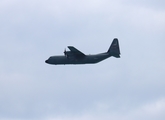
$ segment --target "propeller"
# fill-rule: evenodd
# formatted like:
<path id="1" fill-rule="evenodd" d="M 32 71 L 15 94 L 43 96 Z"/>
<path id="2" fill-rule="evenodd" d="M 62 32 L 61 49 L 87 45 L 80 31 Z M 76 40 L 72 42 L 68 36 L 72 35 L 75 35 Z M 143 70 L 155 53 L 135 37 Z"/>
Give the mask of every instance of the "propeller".
<path id="1" fill-rule="evenodd" d="M 64 50 L 64 55 L 67 56 L 66 51 L 66 47 Z"/>

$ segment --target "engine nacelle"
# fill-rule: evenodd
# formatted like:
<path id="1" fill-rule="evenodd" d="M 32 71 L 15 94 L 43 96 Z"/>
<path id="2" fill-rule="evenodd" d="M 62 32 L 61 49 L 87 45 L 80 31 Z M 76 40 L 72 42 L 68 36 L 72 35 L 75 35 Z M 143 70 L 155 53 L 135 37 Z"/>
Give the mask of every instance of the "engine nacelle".
<path id="1" fill-rule="evenodd" d="M 64 51 L 64 55 L 67 57 L 73 56 L 73 53 L 70 51 Z"/>

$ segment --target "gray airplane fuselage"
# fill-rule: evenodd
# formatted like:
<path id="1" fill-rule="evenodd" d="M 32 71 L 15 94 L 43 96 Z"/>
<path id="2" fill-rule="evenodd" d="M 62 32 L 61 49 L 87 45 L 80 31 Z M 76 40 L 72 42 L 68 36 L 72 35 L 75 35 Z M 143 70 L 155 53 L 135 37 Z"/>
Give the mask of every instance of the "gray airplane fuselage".
<path id="1" fill-rule="evenodd" d="M 51 56 L 48 60 L 44 61 L 49 64 L 55 64 L 53 65 L 61 64 L 65 64 L 63 65 L 68 64 L 92 64 L 97 63 L 111 56 L 109 53 L 99 53 L 101 54 L 91 55 L 87 55 L 83 57 L 79 58 L 74 57 L 76 56 L 67 56 L 69 57 L 65 56 L 60 55 L 62 56 Z"/>
<path id="2" fill-rule="evenodd" d="M 117 38 L 115 38 L 112 42 L 107 52 L 102 53 L 93 55 L 87 55 L 82 52 L 74 47 L 73 46 L 69 46 L 67 47 L 71 50 L 70 51 L 66 51 L 65 49 L 64 54 L 65 55 L 57 56 L 53 56 L 49 57 L 49 59 L 45 61 L 46 63 L 56 65 L 74 64 L 92 64 L 97 63 L 107 58 L 112 56 L 118 58 L 120 58 L 120 54 L 119 43 Z"/>

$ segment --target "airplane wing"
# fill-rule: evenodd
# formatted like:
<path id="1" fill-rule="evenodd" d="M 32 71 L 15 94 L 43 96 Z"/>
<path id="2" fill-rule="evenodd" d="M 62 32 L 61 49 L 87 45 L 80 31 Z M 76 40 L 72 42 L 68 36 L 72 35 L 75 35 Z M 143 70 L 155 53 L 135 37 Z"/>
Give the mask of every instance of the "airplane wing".
<path id="1" fill-rule="evenodd" d="M 68 47 L 73 54 L 78 57 L 84 57 L 86 55 L 74 47 L 72 46 L 68 46 Z"/>

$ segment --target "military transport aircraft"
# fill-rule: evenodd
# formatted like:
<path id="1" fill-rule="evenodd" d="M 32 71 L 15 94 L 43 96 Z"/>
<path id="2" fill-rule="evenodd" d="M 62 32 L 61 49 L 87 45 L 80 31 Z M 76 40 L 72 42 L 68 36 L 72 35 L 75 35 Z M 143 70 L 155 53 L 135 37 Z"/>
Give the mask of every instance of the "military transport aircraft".
<path id="1" fill-rule="evenodd" d="M 114 38 L 114 39 L 110 47 L 107 52 L 102 53 L 93 55 L 86 55 L 74 47 L 73 46 L 69 46 L 67 47 L 71 50 L 70 51 L 66 51 L 65 49 L 64 54 L 65 55 L 57 56 L 51 56 L 48 60 L 44 61 L 49 64 L 57 65 L 74 64 L 92 64 L 97 63 L 112 56 L 118 58 L 120 58 L 120 52 L 119 43 L 117 38 Z"/>

